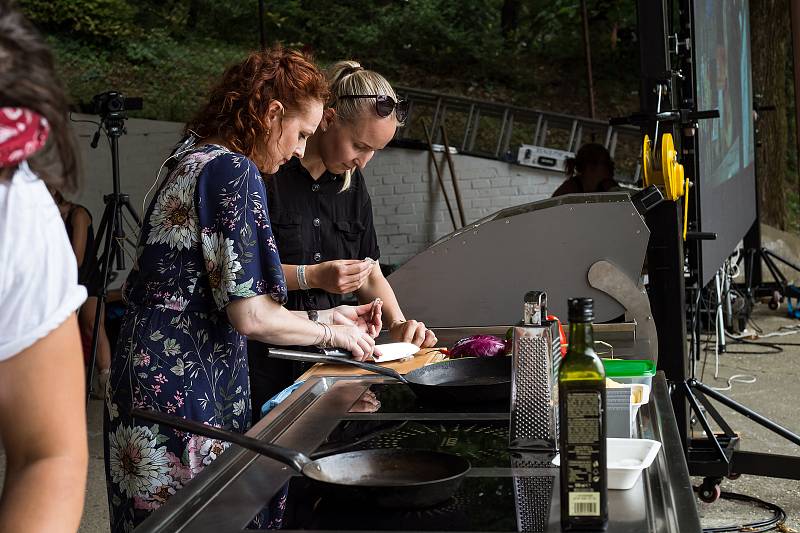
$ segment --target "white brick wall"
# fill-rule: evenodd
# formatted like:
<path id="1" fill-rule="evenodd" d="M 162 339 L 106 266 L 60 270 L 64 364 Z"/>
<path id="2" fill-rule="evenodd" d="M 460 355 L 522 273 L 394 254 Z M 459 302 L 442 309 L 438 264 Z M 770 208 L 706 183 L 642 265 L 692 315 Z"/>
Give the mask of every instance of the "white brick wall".
<path id="1" fill-rule="evenodd" d="M 401 264 L 439 238 L 451 232 L 453 228 L 435 172 L 427 152 L 407 149 L 390 148 L 378 153 L 365 169 L 364 174 L 372 199 L 376 230 L 381 251 L 381 263 Z M 563 181 L 563 174 L 506 163 L 499 161 L 463 155 L 454 155 L 453 158 L 467 224 L 504 208 L 547 198 Z M 455 218 L 459 222 L 457 205 L 447 164 L 443 163 L 443 177 Z M 440 163 L 445 154 L 439 153 L 437 159 Z"/>
<path id="2" fill-rule="evenodd" d="M 382 254 L 381 262 L 393 264 L 402 263 L 453 229 L 429 155 L 425 151 L 389 148 L 378 153 L 366 168 L 364 173 L 372 199 L 376 229 Z M 500 209 L 549 197 L 563 180 L 562 174 L 477 157 L 453 155 L 454 163 L 464 206 L 466 223 L 479 219 Z M 180 137 L 182 124 L 167 122 L 133 119 L 126 121 L 128 133 L 119 140 L 121 181 L 121 191 L 130 195 L 131 202 L 139 215 L 145 193 L 153 183 L 158 167 Z M 84 185 L 78 200 L 93 212 L 96 230 L 104 207 L 102 196 L 112 191 L 110 151 L 104 138 L 95 150 L 91 149 L 89 142 L 97 127 L 84 123 L 74 123 L 84 171 Z M 445 184 L 457 222 L 458 214 L 449 171 L 445 162 L 443 168 Z M 126 275 L 122 272 L 113 286 L 117 286 Z M 96 119 L 91 116 L 76 115 L 76 119 Z M 436 160 L 441 161 L 445 154 L 439 153 Z M 126 228 L 129 237 L 134 238 L 130 230 Z"/>

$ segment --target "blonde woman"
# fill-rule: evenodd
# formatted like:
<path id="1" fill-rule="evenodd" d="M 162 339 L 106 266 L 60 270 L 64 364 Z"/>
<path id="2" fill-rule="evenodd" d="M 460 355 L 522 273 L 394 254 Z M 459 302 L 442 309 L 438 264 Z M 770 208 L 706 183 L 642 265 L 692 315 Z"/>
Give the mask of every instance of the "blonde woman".
<path id="1" fill-rule="evenodd" d="M 289 291 L 287 305 L 289 309 L 313 312 L 338 306 L 344 294 L 354 292 L 361 303 L 380 298 L 383 302 L 383 318 L 394 340 L 412 342 L 422 347 L 434 346 L 436 337 L 423 323 L 405 319 L 391 287 L 378 266 L 379 250 L 374 226 L 370 197 L 361 171 L 377 152 L 387 145 L 407 116 L 408 103 L 399 99 L 389 82 L 378 73 L 365 69 L 356 61 L 343 61 L 333 65 L 328 74 L 331 95 L 318 130 L 309 140 L 303 158 L 293 158 L 267 179 L 269 209 Z M 300 372 L 299 365 L 288 361 L 269 360 L 263 356 L 266 347 L 253 342 L 249 348 L 253 413 L 257 420 L 260 406 L 272 396 L 291 384 Z"/>

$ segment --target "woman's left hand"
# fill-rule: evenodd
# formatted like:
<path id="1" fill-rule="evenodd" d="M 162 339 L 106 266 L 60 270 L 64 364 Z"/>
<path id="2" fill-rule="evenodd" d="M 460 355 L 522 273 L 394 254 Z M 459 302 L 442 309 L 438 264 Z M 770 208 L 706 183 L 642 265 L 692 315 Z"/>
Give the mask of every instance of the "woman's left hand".
<path id="1" fill-rule="evenodd" d="M 427 329 L 424 323 L 413 320 L 399 320 L 393 322 L 389 327 L 390 338 L 395 341 L 400 342 L 409 342 L 415 344 L 421 348 L 426 348 L 435 346 L 438 341 L 435 335 L 431 330 Z"/>
<path id="2" fill-rule="evenodd" d="M 382 308 L 383 302 L 379 297 L 373 301 L 366 304 L 355 306 L 342 305 L 332 309 L 331 320 L 333 325 L 354 325 L 374 338 L 378 336 L 382 326 Z"/>

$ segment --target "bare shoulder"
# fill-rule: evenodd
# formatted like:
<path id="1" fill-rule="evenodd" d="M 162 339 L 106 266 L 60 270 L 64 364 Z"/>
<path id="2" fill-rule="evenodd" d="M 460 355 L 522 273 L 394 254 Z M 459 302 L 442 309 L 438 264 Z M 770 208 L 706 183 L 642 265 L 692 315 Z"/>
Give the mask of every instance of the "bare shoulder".
<path id="1" fill-rule="evenodd" d="M 78 205 L 71 212 L 70 218 L 73 225 L 76 226 L 80 225 L 83 226 L 88 226 L 92 222 L 92 218 L 90 212 L 84 206 Z"/>

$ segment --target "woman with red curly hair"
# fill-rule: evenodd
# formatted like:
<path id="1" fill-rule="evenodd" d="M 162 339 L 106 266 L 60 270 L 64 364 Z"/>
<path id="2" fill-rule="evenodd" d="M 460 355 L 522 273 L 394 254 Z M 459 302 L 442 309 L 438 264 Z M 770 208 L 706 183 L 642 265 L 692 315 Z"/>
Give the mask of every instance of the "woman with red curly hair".
<path id="1" fill-rule="evenodd" d="M 288 293 L 267 210 L 267 197 L 261 173 L 272 173 L 294 156 L 303 157 L 306 141 L 319 125 L 328 91 L 325 78 L 311 62 L 299 52 L 279 48 L 251 54 L 246 60 L 228 69 L 212 92 L 208 103 L 187 127 L 201 139 L 167 175 L 145 214 L 136 261 L 123 292 L 127 303 L 107 390 L 105 416 L 105 459 L 112 531 L 130 531 L 226 449 L 227 443 L 173 430 L 130 417 L 131 407 L 156 410 L 243 433 L 250 425 L 250 400 L 245 336 L 278 345 L 326 345 L 349 349 L 360 360 L 372 354 L 380 322 L 380 305 L 341 306 L 310 321 L 305 313 L 293 313 L 283 307 Z"/>

